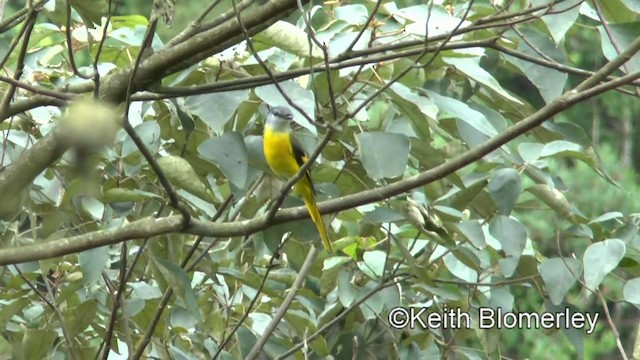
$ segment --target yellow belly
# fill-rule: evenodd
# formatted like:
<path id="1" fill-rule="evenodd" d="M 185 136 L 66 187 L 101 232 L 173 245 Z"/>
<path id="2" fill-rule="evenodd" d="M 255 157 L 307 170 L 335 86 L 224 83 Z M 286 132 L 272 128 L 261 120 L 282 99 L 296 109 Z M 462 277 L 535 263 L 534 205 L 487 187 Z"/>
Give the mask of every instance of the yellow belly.
<path id="1" fill-rule="evenodd" d="M 264 152 L 266 160 L 270 168 L 278 175 L 284 177 L 291 177 L 295 175 L 299 168 L 294 156 L 291 144 L 290 133 L 275 133 L 268 128 L 264 132 Z"/>

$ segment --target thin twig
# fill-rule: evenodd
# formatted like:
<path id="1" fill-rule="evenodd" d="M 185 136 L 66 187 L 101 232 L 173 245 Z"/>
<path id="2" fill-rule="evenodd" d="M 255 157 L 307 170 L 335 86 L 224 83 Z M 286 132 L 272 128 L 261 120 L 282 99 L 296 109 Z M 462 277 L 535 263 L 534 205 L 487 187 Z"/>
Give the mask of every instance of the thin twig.
<path id="1" fill-rule="evenodd" d="M 245 359 L 253 360 L 259 356 L 262 349 L 282 318 L 286 313 L 294 298 L 298 289 L 302 284 L 311 268 L 314 259 L 317 254 L 318 250 L 317 248 L 312 246 L 309 251 L 305 260 L 296 277 L 280 307 L 264 330 L 262 334 Z"/>

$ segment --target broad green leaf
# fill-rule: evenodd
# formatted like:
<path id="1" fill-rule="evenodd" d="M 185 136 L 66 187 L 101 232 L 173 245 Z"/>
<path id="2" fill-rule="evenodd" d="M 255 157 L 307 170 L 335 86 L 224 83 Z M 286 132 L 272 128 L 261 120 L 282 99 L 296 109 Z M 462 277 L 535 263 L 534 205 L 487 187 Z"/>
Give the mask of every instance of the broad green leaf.
<path id="1" fill-rule="evenodd" d="M 484 249 L 486 247 L 486 243 L 483 231 L 480 222 L 477 220 L 467 220 L 455 225 L 458 229 L 474 246 L 480 249 Z"/>
<path id="2" fill-rule="evenodd" d="M 309 46 L 311 43 L 311 57 L 315 59 L 323 59 L 323 52 L 314 42 L 310 42 L 307 33 L 302 29 L 286 21 L 279 20 L 263 31 L 253 36 L 253 41 L 257 43 L 262 43 L 269 46 L 273 46 L 301 57 L 309 57 L 310 53 Z"/>
<path id="3" fill-rule="evenodd" d="M 527 77 L 538 89 L 545 102 L 549 103 L 562 94 L 568 75 L 563 72 L 545 67 L 523 60 L 508 55 L 504 55 L 505 59 L 520 69 L 523 75 Z M 519 41 L 517 50 L 531 56 L 539 57 L 538 50 L 547 56 L 560 63 L 565 63 L 564 55 L 547 36 L 531 28 L 523 28 L 520 32 L 525 36 L 526 41 Z M 536 49 L 531 48 L 528 44 L 534 45 Z"/>
<path id="4" fill-rule="evenodd" d="M 5 329 L 5 326 L 10 319 L 15 315 L 22 311 L 26 306 L 30 304 L 29 300 L 26 298 L 21 298 L 15 300 L 11 302 L 7 301 L 2 301 L 2 306 L 0 309 L 0 328 Z"/>
<path id="5" fill-rule="evenodd" d="M 608 24 L 607 29 L 603 26 L 598 27 L 601 39 L 602 51 L 606 58 L 610 61 L 614 59 L 634 41 L 640 36 L 640 24 L 637 20 L 633 22 L 617 24 Z M 627 69 L 632 73 L 640 70 L 640 55 L 637 53 L 628 60 L 622 68 Z M 617 48 L 612 44 L 612 39 L 617 46 Z"/>
<path id="6" fill-rule="evenodd" d="M 584 151 L 580 145 L 568 141 L 562 140 L 558 140 L 545 144 L 540 154 L 540 157 L 544 157 L 553 156 L 560 154 L 560 155 L 576 153 L 580 153 Z"/>
<path id="7" fill-rule="evenodd" d="M 357 138 L 360 147 L 359 154 L 363 165 L 368 174 L 372 179 L 377 180 L 384 178 L 392 178 L 401 176 L 404 172 L 406 168 L 409 156 L 410 144 L 409 140 L 406 136 L 398 134 L 392 134 L 381 132 L 370 132 L 368 133 L 358 133 Z"/>
<path id="8" fill-rule="evenodd" d="M 640 308 L 640 278 L 635 278 L 627 281 L 624 286 L 623 291 L 623 296 L 624 300 L 634 305 L 638 308 Z"/>
<path id="9" fill-rule="evenodd" d="M 497 135 L 497 131 L 481 112 L 474 110 L 464 103 L 456 99 L 440 95 L 434 92 L 426 90 L 425 91 L 438 107 L 440 111 L 448 113 L 471 126 L 485 135 L 489 137 L 493 137 Z"/>
<path id="10" fill-rule="evenodd" d="M 593 145 L 591 140 L 585 131 L 583 127 L 573 122 L 564 122 L 545 122 L 543 126 L 544 127 L 555 132 L 559 134 L 567 141 L 581 145 L 585 148 L 589 148 Z"/>
<path id="11" fill-rule="evenodd" d="M 248 168 L 248 153 L 242 136 L 236 132 L 226 132 L 220 136 L 215 137 L 205 140 L 198 148 L 198 152 L 202 157 L 218 166 L 225 175 L 234 185 L 240 189 L 245 189 L 247 184 Z"/>
<path id="12" fill-rule="evenodd" d="M 257 337 L 250 329 L 245 326 L 239 326 L 237 333 L 237 339 L 240 353 L 242 354 L 241 358 L 247 358 L 251 350 L 257 341 Z"/>
<path id="13" fill-rule="evenodd" d="M 52 329 L 32 329 L 28 328 L 24 330 L 24 335 L 22 339 L 22 354 L 24 355 L 24 359 L 44 359 L 52 348 L 53 344 L 57 337 L 56 331 Z"/>
<path id="14" fill-rule="evenodd" d="M 546 204 L 560 215 L 572 221 L 576 221 L 573 213 L 572 206 L 561 192 L 554 188 L 546 184 L 537 184 L 525 189 L 531 193 Z"/>
<path id="15" fill-rule="evenodd" d="M 194 328 L 198 321 L 191 313 L 184 308 L 180 306 L 172 306 L 169 321 L 172 327 L 177 327 L 185 329 L 194 329 Z"/>
<path id="16" fill-rule="evenodd" d="M 157 121 L 146 121 L 134 127 L 135 131 L 142 141 L 145 146 L 152 154 L 156 154 L 160 147 L 160 127 Z M 128 135 L 123 142 L 121 154 L 124 158 L 134 153 L 138 153 L 138 148 L 130 137 Z"/>
<path id="17" fill-rule="evenodd" d="M 466 265 L 456 257 L 453 253 L 449 252 L 443 257 L 443 261 L 448 270 L 455 276 L 462 280 L 469 282 L 474 283 L 478 281 L 478 275 L 477 271 L 470 267 Z"/>
<path id="18" fill-rule="evenodd" d="M 255 94 L 265 103 L 272 107 L 277 106 L 285 106 L 289 107 L 293 115 L 293 121 L 305 128 L 315 135 L 317 131 L 314 125 L 307 120 L 298 110 L 289 106 L 286 100 L 275 85 L 265 85 L 254 89 Z M 290 99 L 312 119 L 315 120 L 315 100 L 313 92 L 304 88 L 299 83 L 292 81 L 284 81 L 279 83 L 280 87 L 287 96 Z"/>
<path id="19" fill-rule="evenodd" d="M 624 242 L 618 239 L 610 239 L 591 244 L 586 250 L 583 257 L 585 287 L 595 291 L 606 275 L 615 269 L 624 256 L 626 249 Z"/>
<path id="20" fill-rule="evenodd" d="M 156 257 L 152 257 L 154 262 L 171 287 L 173 291 L 189 311 L 196 319 L 200 319 L 200 314 L 195 294 L 193 290 L 189 279 L 185 271 L 176 265 L 164 259 Z"/>
<path id="21" fill-rule="evenodd" d="M 612 211 L 614 212 L 608 212 L 604 214 L 597 217 L 589 222 L 589 224 L 604 222 L 614 219 L 616 219 L 624 217 L 623 213 L 616 211 Z"/>
<path id="22" fill-rule="evenodd" d="M 63 312 L 63 317 L 65 329 L 70 337 L 73 338 L 83 332 L 91 323 L 94 319 L 96 315 L 98 307 L 98 301 L 94 299 L 88 300 L 78 305 Z"/>
<path id="23" fill-rule="evenodd" d="M 335 18 L 346 22 L 352 25 L 363 25 L 366 21 L 369 15 L 367 9 L 364 5 L 358 4 L 354 4 L 352 5 L 344 5 L 340 6 L 335 9 Z"/>
<path id="24" fill-rule="evenodd" d="M 503 168 L 494 172 L 487 186 L 489 193 L 496 204 L 501 215 L 509 215 L 517 201 L 521 190 L 521 181 L 519 172 L 512 168 Z"/>
<path id="25" fill-rule="evenodd" d="M 162 293 L 158 287 L 148 284 L 144 282 L 131 282 L 127 284 L 133 289 L 134 295 L 139 298 L 143 299 L 147 299 L 160 298 L 162 295 Z"/>
<path id="26" fill-rule="evenodd" d="M 426 116 L 431 119 L 435 119 L 438 115 L 438 107 L 434 104 L 432 100 L 424 96 L 417 94 L 407 87 L 399 83 L 395 83 L 389 87 L 389 88 L 393 101 L 399 105 L 401 109 L 414 109 L 423 114 L 424 116 L 412 116 L 405 111 L 405 115 L 409 116 L 414 122 L 422 119 Z"/>
<path id="27" fill-rule="evenodd" d="M 361 267 L 362 262 L 358 264 L 361 270 L 366 273 L 374 279 L 382 277 L 384 271 L 384 267 L 386 263 L 386 259 L 387 257 L 385 252 L 379 251 L 368 251 L 363 254 L 364 263 Z"/>
<path id="28" fill-rule="evenodd" d="M 105 209 L 105 205 L 94 197 L 89 197 L 83 196 L 80 201 L 83 210 L 87 212 L 94 220 L 98 221 L 102 220 L 104 213 Z"/>
<path id="29" fill-rule="evenodd" d="M 630 9 L 637 9 L 637 6 L 634 0 L 597 0 L 604 18 L 610 25 L 631 22 L 637 19 L 637 12 L 630 11 Z M 593 11 L 595 16 L 594 20 L 600 21 L 600 19 L 594 9 Z M 593 10 L 593 6 L 588 2 L 584 5 L 589 5 Z"/>
<path id="30" fill-rule="evenodd" d="M 211 196 L 189 162 L 182 157 L 170 155 L 156 160 L 159 166 L 167 178 L 173 186 L 179 189 L 183 189 L 205 200 L 210 200 Z"/>
<path id="31" fill-rule="evenodd" d="M 105 203 L 124 202 L 134 202 L 146 200 L 151 199 L 162 199 L 162 197 L 156 194 L 138 189 L 124 188 L 112 188 L 104 191 L 102 199 Z"/>
<path id="32" fill-rule="evenodd" d="M 368 220 L 366 221 L 377 224 L 387 223 L 394 222 L 401 220 L 404 218 L 402 214 L 396 210 L 385 207 L 376 207 L 373 211 L 364 213 L 364 217 Z"/>
<path id="33" fill-rule="evenodd" d="M 532 163 L 539 159 L 541 155 L 544 145 L 539 143 L 532 143 L 526 142 L 518 144 L 518 153 L 525 163 Z"/>
<path id="34" fill-rule="evenodd" d="M 522 102 L 513 96 L 503 88 L 493 76 L 479 65 L 477 59 L 469 58 L 450 58 L 444 57 L 443 61 L 451 65 L 455 66 L 455 68 L 477 82 L 484 85 L 499 95 L 512 102 L 521 106 Z"/>
<path id="35" fill-rule="evenodd" d="M 348 307 L 352 304 L 356 294 L 354 286 L 351 282 L 352 273 L 344 268 L 342 268 L 338 274 L 337 281 L 338 298 L 344 307 Z"/>
<path id="36" fill-rule="evenodd" d="M 544 22 L 552 36 L 558 46 L 566 34 L 566 33 L 576 21 L 580 11 L 580 7 L 577 6 L 582 0 L 570 0 L 555 5 L 551 7 L 551 13 L 547 13 L 547 9 L 539 11 L 542 21 Z M 532 0 L 531 3 L 534 6 L 549 4 L 549 1 L 545 0 Z"/>
<path id="37" fill-rule="evenodd" d="M 227 123 L 240 105 L 249 97 L 250 90 L 238 90 L 216 93 L 197 95 L 187 97 L 184 102 L 184 110 L 188 111 L 202 119 L 215 133 L 221 133 Z"/>
<path id="38" fill-rule="evenodd" d="M 83 275 L 82 278 L 84 286 L 89 286 L 94 284 L 101 278 L 102 272 L 105 268 L 108 260 L 108 253 L 109 247 L 106 246 L 96 248 L 83 251 L 78 256 L 79 264 Z"/>
<path id="39" fill-rule="evenodd" d="M 545 283 L 549 297 L 553 304 L 558 305 L 562 303 L 566 294 L 582 274 L 582 263 L 578 260 L 574 258 L 548 258 L 538 265 L 540 275 Z"/>
<path id="40" fill-rule="evenodd" d="M 489 225 L 489 233 L 498 240 L 507 256 L 511 256 L 517 259 L 520 257 L 526 244 L 527 236 L 526 228 L 518 221 L 508 217 L 500 215 L 493 218 Z"/>

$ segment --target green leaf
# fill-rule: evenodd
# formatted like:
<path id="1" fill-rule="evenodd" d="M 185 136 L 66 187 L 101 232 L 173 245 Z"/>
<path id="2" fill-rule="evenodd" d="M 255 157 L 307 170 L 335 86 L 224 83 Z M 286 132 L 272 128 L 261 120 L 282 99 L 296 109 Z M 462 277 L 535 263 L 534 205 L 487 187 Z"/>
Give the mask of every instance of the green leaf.
<path id="1" fill-rule="evenodd" d="M 153 260 L 156 265 L 173 291 L 194 318 L 200 319 L 200 314 L 195 294 L 191 286 L 187 273 L 180 267 L 164 259 L 153 256 Z"/>
<path id="2" fill-rule="evenodd" d="M 146 121 L 134 127 L 135 131 L 151 154 L 156 154 L 160 147 L 160 134 L 161 132 L 160 127 L 157 121 Z M 139 154 L 137 147 L 131 138 L 127 135 L 122 145 L 121 156 L 126 157 L 134 153 Z"/>
<path id="3" fill-rule="evenodd" d="M 553 304 L 558 305 L 562 303 L 566 294 L 582 274 L 582 263 L 578 260 L 574 258 L 550 258 L 544 260 L 538 267 L 541 276 L 545 284 L 550 299 Z"/>
<path id="4" fill-rule="evenodd" d="M 640 36 L 640 24 L 637 20 L 629 23 L 617 24 L 608 24 L 608 33 L 604 26 L 597 26 L 600 33 L 602 49 L 604 56 L 610 61 L 614 59 L 634 41 Z M 625 63 L 624 68 L 628 68 L 630 73 L 636 72 L 640 70 L 640 55 L 637 53 L 633 56 Z M 617 48 L 613 45 L 610 37 L 613 37 L 613 41 L 615 41 Z"/>
<path id="5" fill-rule="evenodd" d="M 623 296 L 624 300 L 634 305 L 638 308 L 640 308 L 640 278 L 635 278 L 627 281 L 624 286 L 623 291 Z"/>
<path id="6" fill-rule="evenodd" d="M 497 206 L 501 215 L 509 215 L 517 201 L 521 190 L 521 181 L 519 172 L 512 168 L 503 168 L 494 172 L 488 184 L 487 188 L 492 199 L 493 199 Z"/>
<path id="7" fill-rule="evenodd" d="M 410 145 L 409 138 L 403 135 L 380 132 L 370 132 L 368 133 L 358 133 L 357 139 L 360 146 L 359 153 L 363 165 L 368 174 L 372 179 L 377 180 L 384 178 L 392 178 L 401 176 L 404 172 L 406 168 L 409 156 Z"/>
<path id="8" fill-rule="evenodd" d="M 614 212 L 608 212 L 595 218 L 588 223 L 589 224 L 604 222 L 614 219 L 623 218 L 624 216 L 622 213 L 617 211 L 612 211 Z"/>
<path id="9" fill-rule="evenodd" d="M 108 254 L 109 246 L 103 246 L 96 248 L 83 251 L 78 256 L 79 263 L 83 276 L 82 275 L 83 284 L 87 287 L 96 283 L 101 277 L 102 273 L 106 266 L 108 259 Z"/>
<path id="10" fill-rule="evenodd" d="M 198 146 L 198 153 L 205 159 L 217 165 L 224 174 L 234 185 L 240 189 L 245 189 L 247 184 L 248 170 L 248 153 L 242 136 L 236 132 L 226 132 L 220 136 L 212 138 L 206 140 Z"/>
<path id="11" fill-rule="evenodd" d="M 544 145 L 539 143 L 531 143 L 525 142 L 518 145 L 518 152 L 525 163 L 532 163 L 539 159 L 541 155 Z"/>
<path id="12" fill-rule="evenodd" d="M 10 302 L 2 302 L 2 306 L 0 309 L 0 329 L 5 329 L 5 326 L 10 319 L 15 315 L 19 313 L 25 307 L 31 303 L 27 298 L 20 298 Z"/>
<path id="13" fill-rule="evenodd" d="M 249 97 L 250 90 L 237 90 L 235 91 L 229 91 L 218 93 L 205 94 L 192 96 L 187 97 L 184 102 L 184 109 L 199 117 L 204 122 L 216 133 L 221 133 L 227 123 L 240 105 Z"/>
<path id="14" fill-rule="evenodd" d="M 346 307 L 350 306 L 352 304 L 356 294 L 354 290 L 354 286 L 351 282 L 352 273 L 345 268 L 342 268 L 338 274 L 337 279 L 337 285 L 338 297 L 343 306 Z"/>
<path id="15" fill-rule="evenodd" d="M 443 96 L 431 91 L 425 90 L 428 95 L 434 102 L 440 110 L 452 115 L 489 137 L 493 137 L 497 135 L 497 131 L 487 119 L 484 114 L 471 108 L 466 104 L 456 99 Z"/>
<path id="16" fill-rule="evenodd" d="M 453 253 L 449 252 L 443 257 L 443 261 L 448 270 L 455 276 L 465 281 L 474 283 L 478 281 L 478 275 L 477 271 L 470 267 L 465 264 L 456 257 Z"/>
<path id="17" fill-rule="evenodd" d="M 444 62 L 454 66 L 458 70 L 477 82 L 484 85 L 499 95 L 512 102 L 522 106 L 522 102 L 505 90 L 493 76 L 479 65 L 479 58 L 452 58 L 443 57 Z"/>
<path id="18" fill-rule="evenodd" d="M 499 241 L 506 255 L 511 256 L 517 259 L 520 257 L 526 244 L 527 236 L 526 228 L 518 221 L 506 216 L 499 215 L 492 219 L 489 226 L 489 233 Z"/>
<path id="19" fill-rule="evenodd" d="M 486 247 L 486 243 L 483 231 L 480 222 L 477 220 L 472 220 L 468 221 L 464 221 L 455 225 L 458 229 L 474 246 L 480 249 L 484 249 Z"/>
<path id="20" fill-rule="evenodd" d="M 411 89 L 404 85 L 396 82 L 389 87 L 389 92 L 394 102 L 398 105 L 405 115 L 409 116 L 414 122 L 424 120 L 425 116 L 432 119 L 436 119 L 438 112 L 438 108 L 431 99 L 420 95 L 410 90 Z"/>
<path id="21" fill-rule="evenodd" d="M 63 312 L 63 316 L 65 329 L 70 337 L 73 338 L 83 332 L 95 319 L 98 306 L 98 301 L 93 298 Z"/>
<path id="22" fill-rule="evenodd" d="M 180 189 L 183 189 L 199 197 L 204 200 L 210 200 L 211 196 L 189 162 L 182 157 L 170 155 L 156 160 L 159 166 L 172 185 Z"/>
<path id="23" fill-rule="evenodd" d="M 253 36 L 253 41 L 257 43 L 262 43 L 268 46 L 277 48 L 286 51 L 301 57 L 309 57 L 310 53 L 309 46 L 311 43 L 311 57 L 315 59 L 323 59 L 323 51 L 314 43 L 309 41 L 307 34 L 304 30 L 286 21 L 279 20 L 263 31 Z"/>
<path id="24" fill-rule="evenodd" d="M 546 204 L 560 215 L 574 222 L 575 220 L 571 205 L 563 194 L 556 189 L 546 184 L 537 184 L 525 189 L 531 193 Z"/>
<path id="25" fill-rule="evenodd" d="M 134 295 L 139 298 L 146 300 L 147 299 L 159 298 L 162 296 L 162 292 L 160 290 L 157 286 L 153 286 L 144 282 L 131 282 L 127 284 L 133 289 Z"/>
<path id="26" fill-rule="evenodd" d="M 580 12 L 580 6 L 578 6 L 581 0 L 562 1 L 562 3 L 551 6 L 550 13 L 545 9 L 538 12 L 541 16 L 542 21 L 544 22 L 556 43 L 558 46 L 566 33 L 574 24 Z M 531 5 L 535 6 L 546 5 L 550 3 L 546 0 L 531 0 Z"/>
<path id="27" fill-rule="evenodd" d="M 393 209 L 385 207 L 377 207 L 372 211 L 364 213 L 364 217 L 366 218 L 366 221 L 374 224 L 378 224 L 394 222 L 404 219 L 403 215 L 399 212 Z"/>
<path id="28" fill-rule="evenodd" d="M 368 13 L 367 9 L 364 5 L 358 4 L 352 5 L 345 5 L 337 7 L 334 11 L 335 18 L 343 21 L 352 25 L 360 25 L 365 24 L 368 17 Z"/>
<path id="29" fill-rule="evenodd" d="M 87 212 L 94 220 L 98 221 L 102 220 L 104 213 L 105 209 L 105 205 L 101 202 L 93 197 L 83 196 L 80 201 L 81 206 L 83 210 Z"/>
<path id="30" fill-rule="evenodd" d="M 562 94 L 568 75 L 565 73 L 507 55 L 504 55 L 505 59 L 520 69 L 523 75 L 527 77 L 538 89 L 545 102 L 548 103 L 552 101 Z M 526 54 L 537 58 L 541 52 L 555 61 L 563 64 L 566 62 L 562 51 L 546 36 L 540 32 L 531 28 L 522 28 L 521 32 L 525 37 L 525 41 L 520 41 L 517 50 Z M 531 44 L 537 48 L 531 48 L 528 44 Z"/>
<path id="31" fill-rule="evenodd" d="M 585 150 L 579 145 L 568 141 L 562 140 L 557 140 L 545 144 L 540 153 L 540 157 L 546 157 L 558 155 L 558 154 L 563 155 L 579 153 L 583 152 Z"/>
<path id="32" fill-rule="evenodd" d="M 587 248 L 583 256 L 584 276 L 585 286 L 594 291 L 600 284 L 606 275 L 615 269 L 624 256 L 626 249 L 624 242 L 618 239 L 610 239 L 592 244 Z"/>
<path id="33" fill-rule="evenodd" d="M 22 339 L 22 346 L 24 359 L 44 359 L 47 354 L 51 351 L 54 342 L 57 337 L 57 334 L 55 330 L 41 329 L 34 329 L 28 328 L 24 331 L 24 335 Z"/>
<path id="34" fill-rule="evenodd" d="M 384 271 L 384 267 L 386 263 L 386 253 L 382 251 L 374 250 L 376 251 L 368 251 L 363 254 L 363 258 L 364 262 L 359 262 L 358 264 L 359 268 L 373 279 L 379 278 L 383 276 Z"/>
<path id="35" fill-rule="evenodd" d="M 280 87 L 287 96 L 312 119 L 315 119 L 315 98 L 313 92 L 302 87 L 296 81 L 284 81 L 279 83 Z M 271 106 L 288 106 L 288 103 L 275 85 L 266 85 L 255 88 L 254 92 L 261 100 Z M 290 108 L 293 115 L 293 121 L 310 131 L 312 134 L 316 135 L 317 131 L 314 125 L 308 121 L 305 117 L 294 108 Z"/>
<path id="36" fill-rule="evenodd" d="M 104 191 L 102 199 L 105 203 L 130 202 L 134 202 L 146 200 L 154 198 L 155 199 L 163 199 L 162 197 L 156 194 L 138 189 L 122 188 L 112 188 Z"/>

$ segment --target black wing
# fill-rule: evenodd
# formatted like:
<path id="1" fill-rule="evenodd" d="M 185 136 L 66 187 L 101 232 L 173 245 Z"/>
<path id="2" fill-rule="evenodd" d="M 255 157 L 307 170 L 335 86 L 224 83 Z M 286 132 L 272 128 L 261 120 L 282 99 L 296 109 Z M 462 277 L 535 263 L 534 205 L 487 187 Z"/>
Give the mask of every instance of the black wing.
<path id="1" fill-rule="evenodd" d="M 297 163 L 300 167 L 308 161 L 308 157 L 302 147 L 296 139 L 295 139 L 292 134 L 291 139 L 293 153 Z M 311 178 L 309 169 L 306 170 L 305 176 L 312 188 L 315 194 L 315 188 L 313 182 Z"/>

